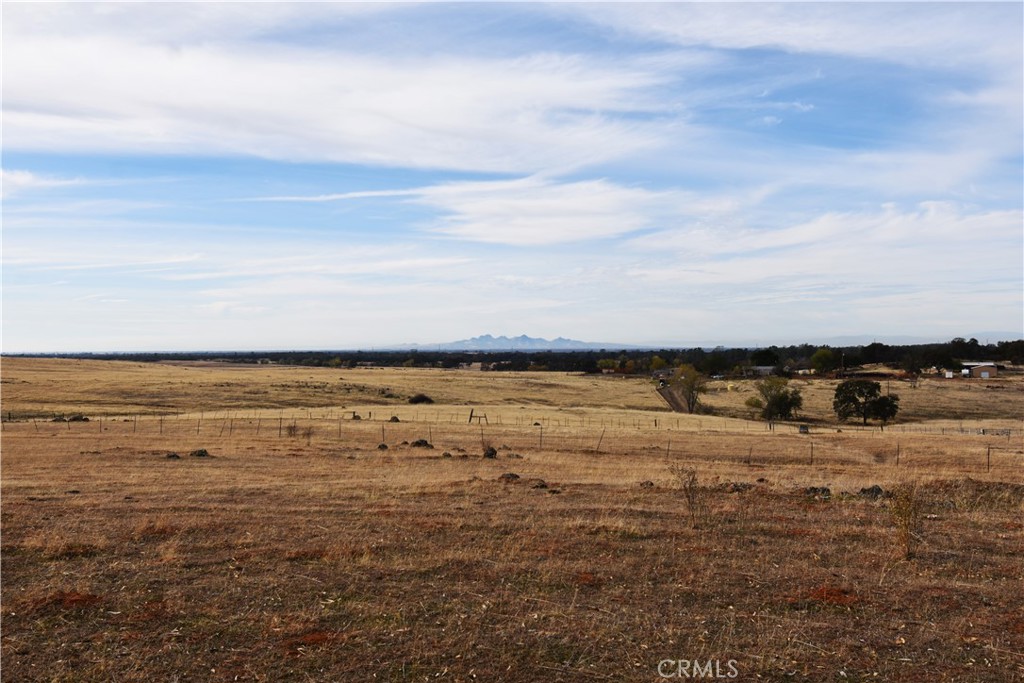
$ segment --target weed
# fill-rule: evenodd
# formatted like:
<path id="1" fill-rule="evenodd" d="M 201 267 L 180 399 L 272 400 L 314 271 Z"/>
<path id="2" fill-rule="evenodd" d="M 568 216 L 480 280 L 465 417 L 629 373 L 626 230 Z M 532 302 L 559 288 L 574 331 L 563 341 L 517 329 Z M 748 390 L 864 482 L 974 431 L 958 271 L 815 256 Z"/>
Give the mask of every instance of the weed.
<path id="1" fill-rule="evenodd" d="M 707 489 L 700 486 L 696 470 L 688 469 L 674 465 L 668 469 L 676 478 L 683 495 L 690 521 L 691 528 L 695 529 L 707 526 L 711 516 Z"/>
<path id="2" fill-rule="evenodd" d="M 900 484 L 893 489 L 889 510 L 892 521 L 895 526 L 899 545 L 906 559 L 911 559 L 914 555 L 915 548 L 919 540 L 923 521 L 922 506 L 918 485 L 914 484 Z"/>

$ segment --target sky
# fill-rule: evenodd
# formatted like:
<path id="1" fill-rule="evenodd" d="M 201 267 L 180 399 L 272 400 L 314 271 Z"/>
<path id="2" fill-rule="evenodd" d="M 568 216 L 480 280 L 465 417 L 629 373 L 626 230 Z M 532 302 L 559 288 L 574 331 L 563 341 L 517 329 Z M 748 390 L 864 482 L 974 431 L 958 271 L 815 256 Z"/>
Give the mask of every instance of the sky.
<path id="1" fill-rule="evenodd" d="M 2 351 L 6 352 L 343 349 L 438 343 L 486 334 L 673 346 L 813 344 L 850 335 L 885 341 L 1024 335 L 1024 7 L 1023 3 L 374 3 L 2 3 Z"/>

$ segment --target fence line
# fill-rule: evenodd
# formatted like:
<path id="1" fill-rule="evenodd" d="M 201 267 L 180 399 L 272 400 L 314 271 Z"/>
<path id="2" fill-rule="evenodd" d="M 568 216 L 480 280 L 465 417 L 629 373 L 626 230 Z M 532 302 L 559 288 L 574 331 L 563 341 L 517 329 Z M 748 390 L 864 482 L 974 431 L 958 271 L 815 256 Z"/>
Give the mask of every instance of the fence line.
<path id="1" fill-rule="evenodd" d="M 391 410 L 377 410 L 373 419 L 349 412 L 304 410 L 287 415 L 282 411 L 226 411 L 208 415 L 204 411 L 190 414 L 105 416 L 91 420 L 5 423 L 5 430 L 17 429 L 31 437 L 92 434 L 115 436 L 138 442 L 149 440 L 146 447 L 169 446 L 168 450 L 188 450 L 214 444 L 222 446 L 245 442 L 266 448 L 268 453 L 314 446 L 327 454 L 352 450 L 375 452 L 382 442 L 391 449 L 405 446 L 412 452 L 437 456 L 444 452 L 480 456 L 486 447 L 494 447 L 502 458 L 544 452 L 586 454 L 598 457 L 609 454 L 683 461 L 723 462 L 756 466 L 787 465 L 873 465 L 905 468 L 927 463 L 960 467 L 970 472 L 1021 467 L 1024 456 L 1012 440 L 1009 445 L 996 430 L 960 430 L 956 436 L 985 436 L 955 455 L 937 453 L 927 445 L 898 439 L 848 441 L 833 430 L 812 430 L 810 434 L 799 435 L 796 430 L 771 433 L 736 429 L 737 423 L 716 425 L 734 427 L 729 431 L 692 431 L 666 427 L 664 417 L 645 425 L 633 418 L 617 431 L 608 431 L 612 421 L 574 417 L 551 419 L 527 415 L 508 422 L 469 423 L 466 414 L 431 411 L 415 412 L 428 420 L 391 422 Z M 416 451 L 414 441 L 424 439 L 435 448 Z M 878 435 L 889 435 L 896 430 L 888 429 Z M 1021 430 L 1007 430 L 1011 436 Z"/>

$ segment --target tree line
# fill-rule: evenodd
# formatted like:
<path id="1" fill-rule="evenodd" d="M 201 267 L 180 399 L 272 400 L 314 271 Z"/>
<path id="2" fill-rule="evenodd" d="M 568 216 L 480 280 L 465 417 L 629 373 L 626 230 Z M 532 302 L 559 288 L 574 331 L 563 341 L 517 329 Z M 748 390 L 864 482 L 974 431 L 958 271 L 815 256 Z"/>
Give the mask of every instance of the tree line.
<path id="1" fill-rule="evenodd" d="M 760 348 L 716 348 L 556 351 L 504 351 L 456 352 L 432 350 L 284 351 L 129 353 L 38 354 L 43 356 L 150 362 L 162 361 L 216 360 L 238 363 L 269 363 L 304 366 L 348 368 L 363 366 L 456 368 L 465 365 L 479 363 L 494 371 L 612 372 L 622 374 L 643 374 L 689 365 L 708 376 L 741 374 L 752 366 L 772 367 L 779 376 L 802 369 L 812 369 L 822 373 L 836 372 L 868 364 L 884 364 L 913 374 L 930 367 L 959 370 L 963 361 L 984 360 L 1024 364 L 1024 339 L 983 344 L 976 339 L 955 338 L 949 342 L 911 345 L 890 345 L 878 343 L 856 346 L 818 346 L 806 344 Z"/>

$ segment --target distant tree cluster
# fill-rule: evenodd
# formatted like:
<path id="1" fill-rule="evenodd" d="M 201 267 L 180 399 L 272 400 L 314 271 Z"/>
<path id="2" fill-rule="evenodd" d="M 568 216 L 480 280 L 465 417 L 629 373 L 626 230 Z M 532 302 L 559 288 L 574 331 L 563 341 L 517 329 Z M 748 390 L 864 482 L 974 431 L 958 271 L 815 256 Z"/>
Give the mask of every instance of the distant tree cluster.
<path id="1" fill-rule="evenodd" d="M 977 339 L 956 338 L 946 343 L 914 345 L 887 345 L 878 342 L 862 346 L 824 347 L 807 344 L 756 349 L 719 347 L 713 348 L 625 350 L 448 352 L 423 350 L 317 351 L 203 352 L 101 354 L 49 354 L 64 357 L 138 361 L 143 362 L 170 360 L 220 360 L 239 363 L 268 362 L 291 365 L 343 368 L 363 365 L 454 368 L 467 363 L 483 363 L 496 371 L 524 371 L 531 368 L 559 372 L 609 372 L 646 375 L 652 372 L 690 365 L 700 373 L 709 376 L 739 376 L 753 366 L 776 368 L 776 374 L 785 375 L 799 369 L 812 368 L 821 373 L 838 372 L 865 364 L 881 363 L 913 374 L 930 367 L 959 370 L 963 361 L 978 360 L 1006 361 L 1024 365 L 1024 339 L 982 345 Z"/>

